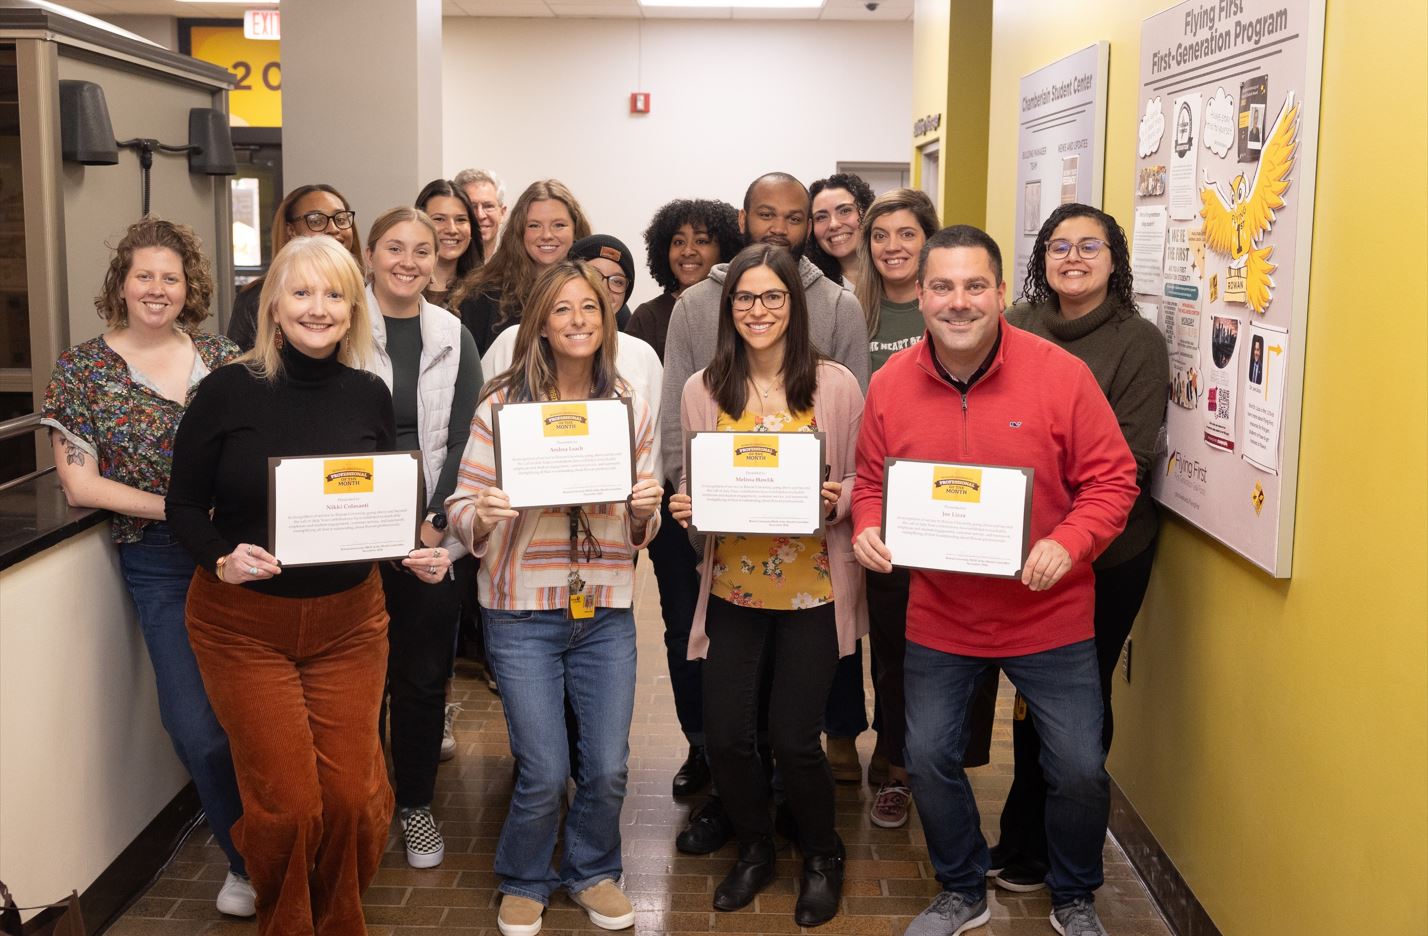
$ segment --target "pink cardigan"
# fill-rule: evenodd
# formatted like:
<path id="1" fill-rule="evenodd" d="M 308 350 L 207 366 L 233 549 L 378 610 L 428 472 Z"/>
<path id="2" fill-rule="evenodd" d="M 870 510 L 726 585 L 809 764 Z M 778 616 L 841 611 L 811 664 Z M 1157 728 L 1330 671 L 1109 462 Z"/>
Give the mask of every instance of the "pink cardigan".
<path id="1" fill-rule="evenodd" d="M 869 631 L 863 570 L 853 557 L 851 533 L 851 497 L 855 473 L 855 456 L 863 410 L 863 396 L 855 376 L 841 364 L 826 360 L 819 364 L 817 385 L 813 400 L 814 414 L 819 430 L 825 433 L 825 452 L 830 467 L 829 478 L 840 479 L 843 487 L 832 521 L 826 522 L 824 530 L 828 548 L 840 657 L 853 653 L 857 640 Z M 693 374 L 684 385 L 681 402 L 681 422 L 685 431 L 711 431 L 717 429 L 718 404 L 703 384 L 704 369 Z M 700 570 L 700 589 L 688 645 L 688 659 L 703 659 L 707 654 L 709 642 L 704 628 L 712 577 L 713 549 L 712 534 L 705 537 Z M 680 472 L 680 491 L 686 491 L 685 471 Z"/>

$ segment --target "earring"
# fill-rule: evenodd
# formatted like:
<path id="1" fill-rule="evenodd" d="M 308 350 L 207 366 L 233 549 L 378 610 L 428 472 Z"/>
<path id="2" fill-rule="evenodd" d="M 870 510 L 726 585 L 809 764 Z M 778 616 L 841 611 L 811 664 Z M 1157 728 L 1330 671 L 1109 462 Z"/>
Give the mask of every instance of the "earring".
<path id="1" fill-rule="evenodd" d="M 280 351 L 284 348 L 285 342 L 285 338 L 283 333 L 280 328 L 275 329 L 274 343 L 275 348 Z"/>

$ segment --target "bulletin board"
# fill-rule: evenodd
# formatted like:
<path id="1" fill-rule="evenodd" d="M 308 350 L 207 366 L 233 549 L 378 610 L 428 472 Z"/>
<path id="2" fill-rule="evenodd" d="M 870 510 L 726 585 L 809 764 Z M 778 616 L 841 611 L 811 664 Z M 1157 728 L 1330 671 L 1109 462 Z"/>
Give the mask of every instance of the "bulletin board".
<path id="1" fill-rule="evenodd" d="M 1101 208 L 1103 193 L 1109 43 L 1102 41 L 1066 56 L 1023 77 L 1020 81 L 1017 190 L 1018 194 L 1014 291 L 1022 285 L 1036 237 L 1043 222 L 1057 206 L 1074 201 Z"/>
<path id="2" fill-rule="evenodd" d="M 1324 23 L 1324 0 L 1189 0 L 1144 20 L 1141 42 L 1131 261 L 1140 312 L 1163 329 L 1169 351 L 1172 377 L 1164 450 L 1153 474 L 1152 493 L 1159 502 L 1277 578 L 1289 578 L 1292 559 Z"/>

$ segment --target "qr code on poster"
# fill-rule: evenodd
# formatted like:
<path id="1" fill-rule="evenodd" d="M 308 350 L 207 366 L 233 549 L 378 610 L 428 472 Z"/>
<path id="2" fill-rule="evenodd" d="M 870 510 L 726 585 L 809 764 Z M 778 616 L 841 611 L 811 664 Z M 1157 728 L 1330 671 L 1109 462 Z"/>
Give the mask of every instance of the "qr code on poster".
<path id="1" fill-rule="evenodd" d="M 1231 407 L 1231 394 L 1229 390 L 1225 388 L 1220 388 L 1215 400 L 1216 408 L 1216 416 L 1221 419 L 1228 419 Z"/>

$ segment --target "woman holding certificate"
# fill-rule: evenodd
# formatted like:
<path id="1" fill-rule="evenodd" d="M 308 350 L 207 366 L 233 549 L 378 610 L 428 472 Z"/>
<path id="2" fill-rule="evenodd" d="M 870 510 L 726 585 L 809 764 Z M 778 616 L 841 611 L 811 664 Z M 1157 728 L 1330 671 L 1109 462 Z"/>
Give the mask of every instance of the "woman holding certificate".
<path id="1" fill-rule="evenodd" d="M 380 577 L 371 561 L 286 567 L 259 543 L 268 541 L 270 457 L 354 455 L 392 451 L 395 435 L 392 397 L 380 379 L 359 369 L 372 358 L 372 335 L 359 266 L 338 242 L 330 238 L 299 238 L 288 243 L 274 260 L 261 291 L 255 349 L 233 364 L 217 369 L 200 386 L 176 434 L 172 478 L 166 501 L 167 522 L 198 563 L 190 587 L 186 612 L 189 636 L 212 706 L 229 737 L 244 814 L 231 830 L 257 894 L 259 934 L 364 934 L 360 895 L 375 873 L 385 843 L 393 805 L 376 727 L 387 661 L 387 616 Z M 432 584 L 448 574 L 450 558 L 444 549 L 413 549 L 403 563 L 421 580 Z"/>
<path id="2" fill-rule="evenodd" d="M 1147 590 L 1158 537 L 1158 513 L 1149 493 L 1148 474 L 1153 464 L 1170 382 L 1168 354 L 1162 332 L 1137 312 L 1127 238 L 1115 218 L 1096 208 L 1074 202 L 1056 207 L 1041 227 L 1030 258 L 1020 303 L 1006 313 L 1006 321 L 1051 341 L 1085 362 L 1111 405 L 1136 462 L 1139 492 L 1123 531 L 1093 564 L 1095 583 L 1094 633 L 1103 703 L 1102 747 L 1109 752 L 1113 731 L 1111 691 L 1116 663 Z M 1029 717 L 1013 721 L 1014 778 L 1001 818 L 999 843 L 991 852 L 996 884 L 1006 890 L 1027 891 L 1043 888 L 1048 866 L 1045 818 L 1046 783 L 1040 768 L 1041 744 L 1035 722 Z"/>
<path id="3" fill-rule="evenodd" d="M 774 879 L 775 863 L 767 779 L 755 745 L 761 669 L 773 664 L 767 726 L 775 758 L 782 772 L 805 863 L 794 917 L 799 926 L 818 926 L 836 915 L 843 877 L 844 847 L 834 828 L 834 784 L 820 740 L 825 705 L 839 657 L 848 655 L 868 627 L 862 576 L 850 550 L 849 507 L 863 398 L 856 379 L 846 368 L 821 356 L 811 342 L 807 307 L 795 259 L 783 248 L 756 243 L 742 250 L 729 265 L 722 297 L 715 356 L 709 367 L 692 375 L 683 388 L 681 415 L 686 432 L 822 432 L 827 447 L 820 501 L 827 512 L 821 530 L 814 535 L 714 534 L 704 536 L 700 593 L 689 644 L 690 659 L 702 658 L 706 741 L 711 770 L 739 842 L 739 860 L 715 891 L 713 907 L 728 911 L 743 908 Z M 690 465 L 686 465 L 680 493 L 671 498 L 670 514 L 686 526 L 695 512 L 687 487 Z"/>
<path id="4" fill-rule="evenodd" d="M 519 324 L 511 367 L 488 382 L 475 412 L 454 495 L 446 504 L 452 530 L 482 562 L 478 576 L 490 667 L 499 683 L 518 777 L 497 848 L 493 870 L 502 880 L 498 927 L 504 936 L 534 936 L 552 891 L 564 886 L 599 928 L 620 929 L 634 925 L 634 909 L 615 883 L 622 874 L 620 812 L 626 788 L 628 741 L 635 686 L 635 627 L 632 613 L 633 557 L 657 532 L 662 489 L 654 478 L 653 427 L 649 408 L 617 372 L 615 318 L 599 275 L 583 261 L 559 261 L 536 277 Z M 533 427 L 535 436 L 558 436 L 555 450 L 599 446 L 633 455 L 635 482 L 615 493 L 613 502 L 513 509 L 511 491 L 554 487 L 512 473 L 535 458 L 512 457 L 498 487 L 498 456 L 503 440 L 518 454 L 527 455 L 535 446 L 512 440 Z M 570 770 L 564 719 L 567 697 L 578 723 L 579 762 L 558 873 L 551 862 L 559 830 L 559 811 Z M 624 400 L 604 437 L 581 444 L 579 435 L 592 435 L 607 400 Z M 539 419 L 515 425 L 517 412 L 535 413 Z M 572 470 L 559 483 L 581 483 L 582 473 Z M 539 467 L 559 469 L 558 458 Z"/>
<path id="5" fill-rule="evenodd" d="M 481 383 L 481 368 L 474 341 L 458 319 L 423 296 L 441 259 L 441 229 L 423 212 L 414 208 L 394 208 L 377 217 L 368 235 L 369 304 L 374 353 L 370 368 L 391 390 L 396 420 L 396 450 L 421 450 L 425 508 L 419 537 L 424 547 L 441 549 L 443 556 L 459 559 L 466 550 L 446 526 L 445 502 L 456 486 L 456 475 Z M 444 841 L 430 812 L 444 726 L 446 680 L 450 672 L 460 598 L 454 578 L 425 581 L 397 563 L 384 563 L 380 569 L 390 618 L 388 674 L 391 748 L 398 810 L 409 866 L 420 868 L 436 867 L 444 859 Z M 443 208 L 443 195 L 428 201 Z"/>

